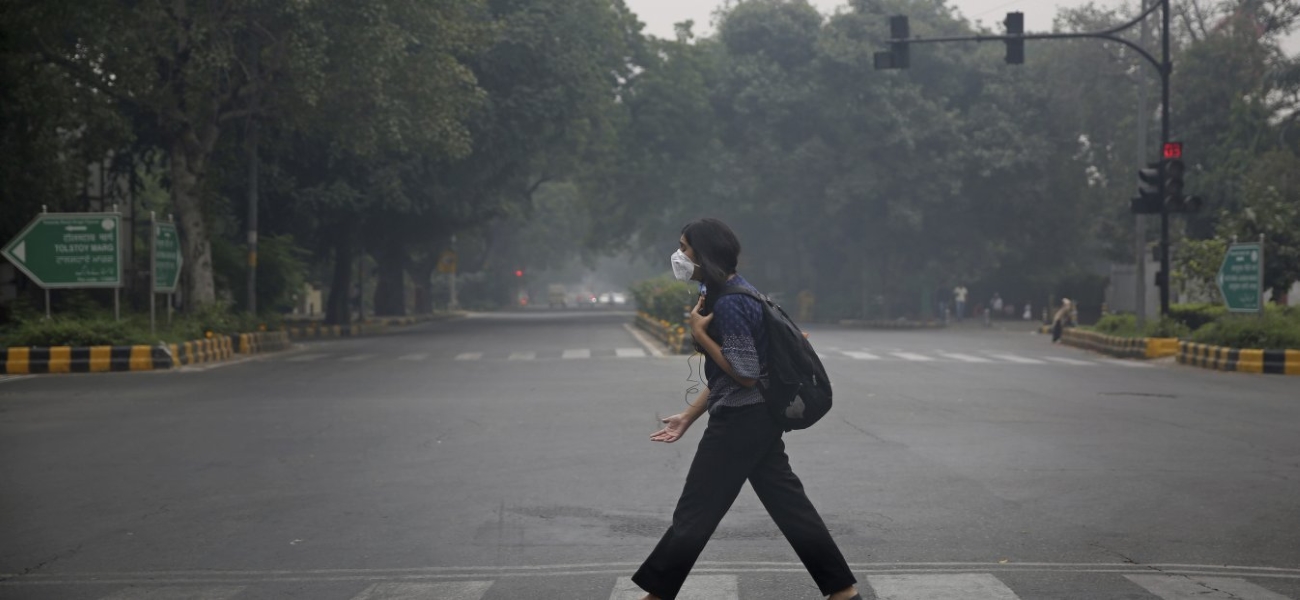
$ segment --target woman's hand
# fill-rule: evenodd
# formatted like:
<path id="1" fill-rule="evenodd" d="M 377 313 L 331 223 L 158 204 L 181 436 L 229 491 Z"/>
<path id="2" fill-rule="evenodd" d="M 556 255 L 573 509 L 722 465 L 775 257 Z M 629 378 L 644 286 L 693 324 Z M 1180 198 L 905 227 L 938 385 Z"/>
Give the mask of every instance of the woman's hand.
<path id="1" fill-rule="evenodd" d="M 683 412 L 663 419 L 661 420 L 666 426 L 652 435 L 650 440 L 658 442 L 671 443 L 676 441 L 682 437 L 692 422 Z"/>
<path id="2" fill-rule="evenodd" d="M 694 335 L 698 338 L 707 334 L 707 328 L 714 315 L 712 314 L 705 316 L 701 314 L 704 306 L 705 298 L 701 295 L 696 305 L 689 315 L 688 322 Z"/>

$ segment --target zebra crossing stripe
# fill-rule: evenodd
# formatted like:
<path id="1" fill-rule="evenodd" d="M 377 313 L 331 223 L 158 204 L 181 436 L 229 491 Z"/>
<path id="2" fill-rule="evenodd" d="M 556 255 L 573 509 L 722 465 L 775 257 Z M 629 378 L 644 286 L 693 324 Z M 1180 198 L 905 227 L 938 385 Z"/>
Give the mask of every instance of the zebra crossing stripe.
<path id="1" fill-rule="evenodd" d="M 206 586 L 202 587 L 184 586 L 169 586 L 147 589 L 134 587 L 123 590 L 102 598 L 101 600 L 229 600 L 244 590 L 244 586 Z"/>
<path id="2" fill-rule="evenodd" d="M 1133 360 L 1105 359 L 1101 359 L 1104 363 L 1133 368 L 1149 368 L 1153 365 L 1150 364 Z"/>
<path id="3" fill-rule="evenodd" d="M 618 358 L 636 358 L 645 357 L 646 355 L 645 351 L 640 348 L 617 348 L 615 351 Z"/>
<path id="4" fill-rule="evenodd" d="M 326 354 L 303 354 L 294 357 L 288 358 L 286 362 L 307 362 L 317 360 L 326 356 Z"/>
<path id="5" fill-rule="evenodd" d="M 858 360 L 880 360 L 880 357 L 867 352 L 857 351 L 842 351 L 842 354 Z"/>
<path id="6" fill-rule="evenodd" d="M 1017 596 L 1012 590 L 991 574 L 948 574 L 926 575 L 903 574 L 891 575 L 873 575 L 866 577 L 879 600 L 1018 600 Z"/>
<path id="7" fill-rule="evenodd" d="M 471 352 L 467 353 L 463 353 L 459 354 L 455 357 L 455 360 L 462 361 L 478 360 L 483 357 L 483 353 L 479 352 Z"/>
<path id="8" fill-rule="evenodd" d="M 694 575 L 687 578 L 680 592 L 676 597 L 679 600 L 737 600 L 739 596 L 738 576 L 733 575 Z M 632 581 L 631 577 L 620 577 L 609 600 L 639 600 L 646 595 L 644 591 Z"/>
<path id="9" fill-rule="evenodd" d="M 591 357 L 591 353 L 590 349 L 569 349 L 564 351 L 562 357 L 564 359 L 586 359 Z"/>
<path id="10" fill-rule="evenodd" d="M 990 363 L 994 361 L 988 359 L 963 353 L 953 353 L 939 352 L 938 354 L 943 357 L 969 363 Z"/>
<path id="11" fill-rule="evenodd" d="M 906 360 L 918 362 L 930 362 L 934 360 L 933 358 L 923 355 L 906 352 L 891 352 L 892 355 Z"/>
<path id="12" fill-rule="evenodd" d="M 524 351 L 520 352 L 513 352 L 508 356 L 508 360 L 532 360 L 536 358 L 536 353 L 531 351 Z"/>
<path id="13" fill-rule="evenodd" d="M 491 585 L 492 581 L 468 581 L 460 582 L 419 583 L 403 582 L 388 582 L 372 585 L 351 599 L 354 600 L 481 600 Z"/>
<path id="14" fill-rule="evenodd" d="M 1089 361 L 1059 357 L 1044 357 L 1046 360 L 1064 364 L 1087 366 L 1095 366 L 1097 363 Z"/>
<path id="15" fill-rule="evenodd" d="M 376 357 L 378 355 L 372 354 L 360 354 L 354 355 L 340 359 L 345 362 L 359 362 L 368 360 Z"/>
<path id="16" fill-rule="evenodd" d="M 1021 364 L 1045 364 L 1044 362 L 1036 359 L 1026 358 L 1011 354 L 1000 354 L 990 353 L 989 355 L 995 358 L 1006 361 Z"/>
<path id="17" fill-rule="evenodd" d="M 422 361 L 428 358 L 429 355 L 426 353 L 417 353 L 415 354 L 410 354 L 400 357 L 399 360 L 408 361 Z"/>
<path id="18" fill-rule="evenodd" d="M 1166 600 L 1290 600 L 1286 597 L 1239 578 L 1151 575 L 1125 575 L 1125 577 L 1150 592 Z"/>

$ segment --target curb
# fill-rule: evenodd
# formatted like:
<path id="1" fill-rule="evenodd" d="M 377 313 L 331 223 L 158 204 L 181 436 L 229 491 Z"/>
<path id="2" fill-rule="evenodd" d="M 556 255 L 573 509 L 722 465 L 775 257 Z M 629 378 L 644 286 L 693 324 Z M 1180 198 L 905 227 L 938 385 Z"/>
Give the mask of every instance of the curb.
<path id="1" fill-rule="evenodd" d="M 1106 335 L 1096 332 L 1069 328 L 1062 333 L 1062 343 L 1122 358 L 1154 359 L 1177 355 L 1179 351 L 1179 340 L 1175 338 L 1130 338 Z"/>
<path id="2" fill-rule="evenodd" d="M 1201 368 L 1225 371 L 1262 374 L 1300 375 L 1300 350 L 1239 349 L 1189 342 L 1179 342 L 1177 357 L 1178 363 Z"/>
<path id="3" fill-rule="evenodd" d="M 120 346 L 67 347 L 22 347 L 0 348 L 0 374 L 92 373 L 167 370 L 182 366 L 227 360 L 238 354 L 256 354 L 284 349 L 290 345 L 287 334 L 280 332 L 259 332 L 253 333 L 215 336 L 211 338 L 171 344 Z"/>
<path id="4" fill-rule="evenodd" d="M 163 346 L 136 345 L 132 346 L 52 347 L 22 347 L 0 348 L 0 374 L 87 373 L 137 371 L 171 368 L 172 359 Z"/>
<path id="5" fill-rule="evenodd" d="M 668 321 L 659 321 L 642 312 L 638 312 L 635 321 L 635 325 L 666 346 L 669 352 L 676 354 L 690 354 L 694 352 L 691 336 L 687 335 L 685 325 L 672 326 Z"/>

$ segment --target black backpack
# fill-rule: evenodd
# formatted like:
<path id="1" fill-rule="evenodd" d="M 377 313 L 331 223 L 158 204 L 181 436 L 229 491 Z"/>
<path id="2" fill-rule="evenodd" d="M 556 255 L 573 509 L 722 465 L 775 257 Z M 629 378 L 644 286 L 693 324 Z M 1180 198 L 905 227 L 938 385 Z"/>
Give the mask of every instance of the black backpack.
<path id="1" fill-rule="evenodd" d="M 800 329 L 779 305 L 766 296 L 745 287 L 733 286 L 724 289 L 720 295 L 743 294 L 758 300 L 763 309 L 763 325 L 767 335 L 766 362 L 756 384 L 774 421 L 785 431 L 804 429 L 815 423 L 829 411 L 832 405 L 832 388 L 821 361 L 808 340 Z"/>

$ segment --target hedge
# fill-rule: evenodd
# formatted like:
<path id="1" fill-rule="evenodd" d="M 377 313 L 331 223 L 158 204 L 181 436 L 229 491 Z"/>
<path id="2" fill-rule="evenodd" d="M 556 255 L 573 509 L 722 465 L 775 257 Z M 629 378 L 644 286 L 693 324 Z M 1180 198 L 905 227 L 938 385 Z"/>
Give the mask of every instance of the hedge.
<path id="1" fill-rule="evenodd" d="M 698 284 L 691 282 L 681 282 L 669 277 L 662 277 L 634 283 L 629 290 L 639 310 L 657 321 L 666 321 L 672 323 L 682 323 L 698 297 Z"/>

